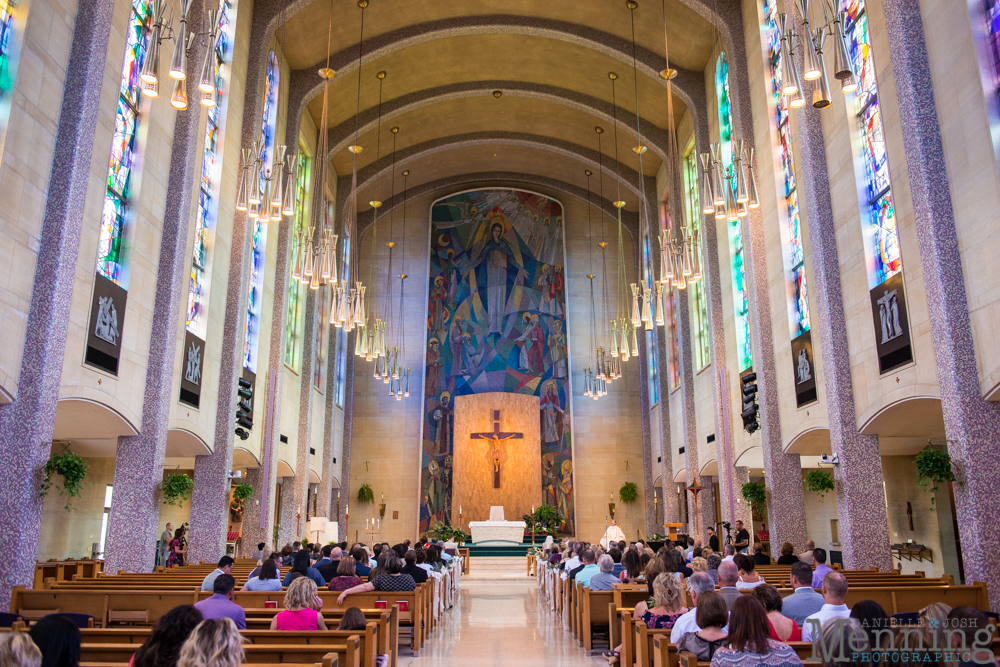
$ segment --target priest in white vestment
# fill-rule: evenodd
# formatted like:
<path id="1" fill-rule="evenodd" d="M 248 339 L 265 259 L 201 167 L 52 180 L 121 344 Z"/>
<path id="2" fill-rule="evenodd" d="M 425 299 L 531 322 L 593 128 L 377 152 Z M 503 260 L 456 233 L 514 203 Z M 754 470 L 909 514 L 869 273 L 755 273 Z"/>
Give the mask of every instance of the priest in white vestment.
<path id="1" fill-rule="evenodd" d="M 606 550 L 610 549 L 609 544 L 613 544 L 616 546 L 619 541 L 626 541 L 626 537 L 623 531 L 619 528 L 614 520 L 612 520 L 610 525 L 603 536 L 600 541 L 601 546 Z"/>

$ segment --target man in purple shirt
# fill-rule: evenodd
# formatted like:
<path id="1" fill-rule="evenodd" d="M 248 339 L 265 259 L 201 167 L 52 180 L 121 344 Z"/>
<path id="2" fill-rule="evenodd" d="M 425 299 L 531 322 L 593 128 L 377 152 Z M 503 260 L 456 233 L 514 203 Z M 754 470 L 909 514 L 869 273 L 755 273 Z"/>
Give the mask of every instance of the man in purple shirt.
<path id="1" fill-rule="evenodd" d="M 826 565 L 827 553 L 825 549 L 819 548 L 813 549 L 813 557 L 815 564 L 812 583 L 812 587 L 817 589 L 822 588 L 824 577 L 833 570 Z"/>
<path id="2" fill-rule="evenodd" d="M 215 580 L 212 596 L 193 605 L 201 612 L 205 620 L 213 619 L 230 618 L 240 630 L 246 629 L 246 618 L 244 609 L 232 601 L 234 596 L 235 578 L 229 574 L 220 574 Z"/>

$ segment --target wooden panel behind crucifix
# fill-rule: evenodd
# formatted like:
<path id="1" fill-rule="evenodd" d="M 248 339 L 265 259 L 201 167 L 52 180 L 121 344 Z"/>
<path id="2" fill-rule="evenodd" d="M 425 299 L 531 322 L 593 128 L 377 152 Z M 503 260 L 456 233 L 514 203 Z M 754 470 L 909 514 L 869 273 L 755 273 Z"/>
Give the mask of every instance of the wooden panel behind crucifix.
<path id="1" fill-rule="evenodd" d="M 493 441 L 494 484 L 494 488 L 500 488 L 500 442 L 511 439 L 523 439 L 523 433 L 508 433 L 500 431 L 500 410 L 493 410 L 494 428 L 492 432 L 470 434 L 471 439 L 484 439 Z"/>

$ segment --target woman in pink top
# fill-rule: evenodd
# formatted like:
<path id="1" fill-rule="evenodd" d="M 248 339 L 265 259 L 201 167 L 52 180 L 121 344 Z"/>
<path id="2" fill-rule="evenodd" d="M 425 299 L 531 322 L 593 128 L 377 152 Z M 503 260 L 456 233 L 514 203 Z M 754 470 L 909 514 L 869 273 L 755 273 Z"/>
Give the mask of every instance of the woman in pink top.
<path id="1" fill-rule="evenodd" d="M 279 612 L 272 621 L 270 626 L 270 630 L 303 631 L 328 630 L 321 612 L 322 600 L 317 596 L 318 590 L 316 584 L 310 579 L 306 577 L 299 577 L 294 580 L 286 591 L 284 601 L 285 611 Z"/>

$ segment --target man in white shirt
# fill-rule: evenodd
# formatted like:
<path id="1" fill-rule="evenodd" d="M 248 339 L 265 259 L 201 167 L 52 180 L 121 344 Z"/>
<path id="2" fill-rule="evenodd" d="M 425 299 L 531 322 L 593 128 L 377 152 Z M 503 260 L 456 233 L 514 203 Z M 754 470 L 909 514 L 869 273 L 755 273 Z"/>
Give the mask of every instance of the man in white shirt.
<path id="1" fill-rule="evenodd" d="M 581 544 L 575 541 L 572 545 L 572 557 L 565 562 L 563 569 L 567 574 L 574 569 L 576 569 L 581 564 L 579 556 L 581 549 Z"/>
<path id="2" fill-rule="evenodd" d="M 736 550 L 734 546 L 729 544 L 724 547 L 724 555 L 723 562 L 734 562 L 734 557 L 736 553 Z"/>
<path id="3" fill-rule="evenodd" d="M 700 595 L 706 591 L 714 591 L 715 587 L 710 576 L 702 572 L 696 572 L 685 581 L 687 589 L 691 595 L 694 605 L 691 609 L 676 620 L 670 635 L 670 643 L 676 644 L 686 632 L 697 632 L 701 630 L 696 620 L 698 599 Z"/>
<path id="4" fill-rule="evenodd" d="M 206 576 L 203 580 L 201 588 L 202 591 L 213 591 L 216 578 L 222 574 L 231 575 L 232 568 L 235 561 L 231 556 L 223 556 L 218 563 L 218 567 Z"/>
<path id="5" fill-rule="evenodd" d="M 829 620 L 839 618 L 846 618 L 850 617 L 850 611 L 844 601 L 848 588 L 848 583 L 843 574 L 832 570 L 824 576 L 822 587 L 822 592 L 824 600 L 824 604 L 820 611 L 808 616 L 802 626 L 802 641 L 812 641 L 813 637 L 821 635 L 823 625 Z"/>
<path id="6" fill-rule="evenodd" d="M 693 557 L 693 553 L 695 546 L 695 541 L 690 535 L 687 539 L 687 547 L 684 552 L 686 561 L 690 562 Z"/>

